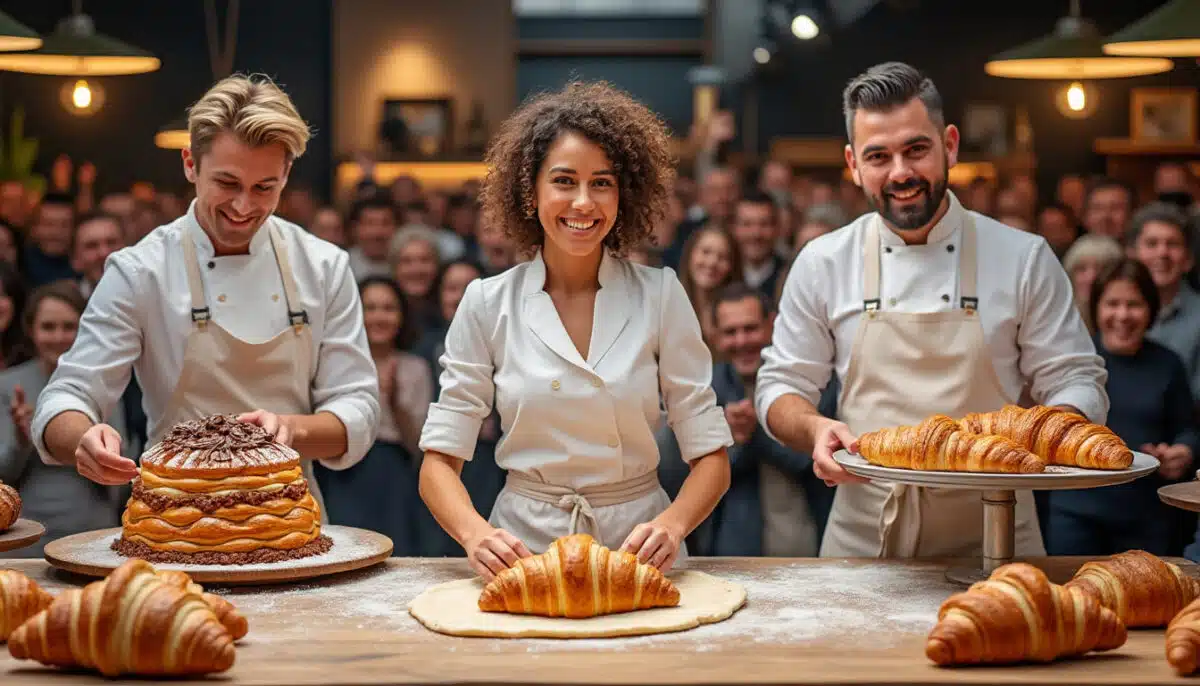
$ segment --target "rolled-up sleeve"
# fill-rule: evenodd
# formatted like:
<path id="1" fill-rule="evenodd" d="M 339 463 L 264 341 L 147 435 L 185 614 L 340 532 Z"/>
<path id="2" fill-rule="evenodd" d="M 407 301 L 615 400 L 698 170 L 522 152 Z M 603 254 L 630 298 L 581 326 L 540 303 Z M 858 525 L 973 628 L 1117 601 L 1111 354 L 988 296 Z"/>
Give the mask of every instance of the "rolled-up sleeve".
<path id="1" fill-rule="evenodd" d="M 323 336 L 318 345 L 318 360 L 312 386 L 313 413 L 329 412 L 341 421 L 347 431 L 347 449 L 341 456 L 320 460 L 321 464 L 333 470 L 344 470 L 360 462 L 374 442 L 380 418 L 378 374 L 370 353 L 363 321 L 363 312 L 356 283 L 350 270 L 347 256 L 343 253 L 333 265 L 331 283 L 332 291 L 326 315 Z"/>
<path id="2" fill-rule="evenodd" d="M 128 384 L 133 364 L 141 354 L 143 338 L 138 311 L 147 305 L 138 302 L 139 294 L 151 293 L 153 289 L 139 288 L 137 266 L 115 255 L 110 258 L 104 274 L 93 292 L 81 317 L 73 345 L 59 360 L 51 379 L 39 395 L 31 425 L 32 438 L 41 460 L 46 464 L 59 465 L 51 456 L 45 446 L 44 434 L 49 423 L 58 415 L 68 411 L 78 411 L 89 417 L 93 423 L 100 423 L 119 400 Z"/>
<path id="3" fill-rule="evenodd" d="M 1017 340 L 1021 352 L 1020 367 L 1023 376 L 1031 380 L 1030 393 L 1035 402 L 1046 406 L 1067 405 L 1077 408 L 1093 423 L 1105 424 L 1110 402 L 1105 389 L 1107 372 L 1076 306 L 1069 277 L 1046 243 L 1040 241 L 1024 271 L 1022 291 L 1022 314 Z"/>
<path id="4" fill-rule="evenodd" d="M 703 337 L 695 311 L 673 269 L 665 268 L 662 275 L 663 283 L 660 303 L 659 360 L 659 379 L 667 413 L 667 420 L 676 437 L 682 459 L 688 462 L 734 444 L 724 412 L 716 403 L 716 395 L 712 387 L 712 357 Z"/>
<path id="5" fill-rule="evenodd" d="M 430 406 L 422 431 L 419 446 L 421 451 L 435 451 L 468 461 L 472 460 L 482 424 L 492 411 L 495 389 L 493 377 L 494 359 L 482 321 L 487 315 L 482 280 L 476 279 L 468 285 L 445 337 L 444 352 L 439 361 L 443 369 L 440 378 L 441 391 L 438 400 Z"/>
<path id="6" fill-rule="evenodd" d="M 822 293 L 817 281 L 817 265 L 802 250 L 789 272 L 781 296 L 771 344 L 764 349 L 755 387 L 755 406 L 760 425 L 773 440 L 779 440 L 770 431 L 766 418 L 771 405 L 784 395 L 797 394 L 817 406 L 834 370 L 835 343 Z"/>

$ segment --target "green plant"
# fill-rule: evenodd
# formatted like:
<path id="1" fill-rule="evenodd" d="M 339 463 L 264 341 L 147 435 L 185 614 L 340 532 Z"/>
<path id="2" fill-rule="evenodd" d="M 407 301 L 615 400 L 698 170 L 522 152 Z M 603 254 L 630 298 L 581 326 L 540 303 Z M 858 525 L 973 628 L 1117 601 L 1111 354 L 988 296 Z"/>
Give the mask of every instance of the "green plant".
<path id="1" fill-rule="evenodd" d="M 8 138 L 0 137 L 0 181 L 17 181 L 23 184 L 26 190 L 40 195 L 44 191 L 46 180 L 42 175 L 34 173 L 33 168 L 37 158 L 39 142 L 34 138 L 29 138 L 24 135 L 24 125 L 25 115 L 22 107 L 16 107 L 11 115 Z"/>

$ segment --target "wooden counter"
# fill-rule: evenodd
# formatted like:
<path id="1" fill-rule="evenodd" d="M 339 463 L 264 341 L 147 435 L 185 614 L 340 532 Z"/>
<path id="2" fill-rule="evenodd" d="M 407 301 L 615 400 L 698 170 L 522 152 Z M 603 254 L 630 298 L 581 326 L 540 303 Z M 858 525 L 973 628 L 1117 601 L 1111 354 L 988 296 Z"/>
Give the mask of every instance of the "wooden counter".
<path id="1" fill-rule="evenodd" d="M 924 636 L 935 622 L 938 605 L 959 588 L 943 580 L 943 571 L 953 561 L 922 563 L 844 560 L 735 558 L 693 559 L 691 567 L 741 582 L 747 589 L 747 605 L 726 622 L 677 633 L 624 639 L 512 640 L 449 637 L 428 631 L 407 614 L 406 603 L 428 585 L 469 575 L 464 560 L 394 559 L 376 567 L 308 583 L 281 586 L 211 589 L 228 596 L 249 619 L 251 632 L 238 646 L 236 665 L 228 672 L 207 679 L 215 683 L 276 685 L 327 684 L 919 684 L 969 683 L 978 684 L 1181 684 L 1164 660 L 1163 630 L 1131 631 L 1127 645 L 1113 652 L 1041 666 L 937 669 L 923 655 Z M 98 677 L 57 673 L 30 662 L 16 662 L 0 647 L 0 684 L 7 686 L 107 683 Z M 30 575 L 51 591 L 88 579 L 64 576 L 41 561 L 0 560 L 0 568 L 15 568 Z M 1060 584 L 1084 561 L 1078 557 L 1033 560 Z M 1200 576 L 1194 564 L 1182 563 L 1189 574 Z"/>

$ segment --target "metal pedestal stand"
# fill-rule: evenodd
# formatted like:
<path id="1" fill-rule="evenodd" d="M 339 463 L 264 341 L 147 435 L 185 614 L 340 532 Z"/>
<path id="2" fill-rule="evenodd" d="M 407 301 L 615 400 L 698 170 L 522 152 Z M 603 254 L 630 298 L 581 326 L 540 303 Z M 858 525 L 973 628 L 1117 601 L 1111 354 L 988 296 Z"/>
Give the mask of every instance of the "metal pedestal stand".
<path id="1" fill-rule="evenodd" d="M 983 554 L 980 567 L 953 566 L 945 574 L 945 578 L 950 582 L 968 586 L 979 581 L 986 580 L 995 569 L 1012 561 L 1015 549 L 1015 512 L 1016 498 L 1014 490 L 985 490 L 982 494 L 984 514 Z"/>

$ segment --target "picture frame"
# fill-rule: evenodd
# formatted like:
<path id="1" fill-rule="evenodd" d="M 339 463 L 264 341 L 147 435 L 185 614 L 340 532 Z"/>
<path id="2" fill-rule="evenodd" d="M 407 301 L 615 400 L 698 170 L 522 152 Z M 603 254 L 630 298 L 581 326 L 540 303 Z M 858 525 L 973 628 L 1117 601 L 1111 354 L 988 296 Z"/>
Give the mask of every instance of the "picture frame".
<path id="1" fill-rule="evenodd" d="M 1163 144 L 1194 144 L 1197 140 L 1197 92 L 1195 88 L 1160 87 L 1156 88 L 1134 88 L 1131 92 L 1131 138 L 1137 142 Z"/>
<path id="2" fill-rule="evenodd" d="M 379 135 L 381 146 L 393 157 L 433 159 L 449 155 L 453 145 L 454 120 L 452 99 L 447 97 L 419 98 L 391 98 L 383 100 Z"/>
<path id="3" fill-rule="evenodd" d="M 1010 112 L 1003 104 L 985 102 L 973 102 L 967 104 L 964 109 L 961 130 L 962 148 L 966 153 L 985 158 L 1001 157 L 1008 154 L 1012 145 L 1012 126 L 1010 120 Z"/>

